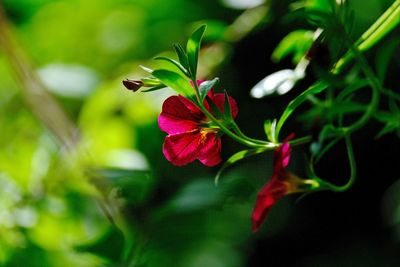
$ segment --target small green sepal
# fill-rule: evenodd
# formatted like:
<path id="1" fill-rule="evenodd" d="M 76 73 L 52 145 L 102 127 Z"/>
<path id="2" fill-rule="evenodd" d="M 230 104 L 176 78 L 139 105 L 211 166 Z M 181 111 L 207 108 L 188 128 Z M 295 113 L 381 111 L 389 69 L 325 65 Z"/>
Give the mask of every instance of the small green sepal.
<path id="1" fill-rule="evenodd" d="M 214 78 L 216 79 L 204 81 L 200 84 L 198 88 L 199 88 L 199 93 L 201 101 L 204 101 L 209 91 L 219 82 L 219 78 Z"/>

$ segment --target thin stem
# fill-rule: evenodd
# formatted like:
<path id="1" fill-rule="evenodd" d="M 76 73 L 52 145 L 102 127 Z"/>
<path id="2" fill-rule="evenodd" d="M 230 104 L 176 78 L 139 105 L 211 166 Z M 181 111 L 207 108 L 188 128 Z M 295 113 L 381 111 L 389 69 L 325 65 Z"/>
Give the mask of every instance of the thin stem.
<path id="1" fill-rule="evenodd" d="M 246 146 L 254 148 L 258 148 L 262 147 L 265 148 L 269 148 L 273 149 L 279 145 L 273 143 L 260 140 L 253 139 L 246 136 L 242 133 L 236 123 L 232 122 L 231 124 L 237 132 L 238 134 L 232 131 L 211 114 L 205 107 L 203 102 L 199 96 L 199 89 L 197 83 L 196 76 L 192 77 L 192 82 L 196 92 L 196 104 L 211 121 L 216 125 L 226 134 L 234 140 Z"/>
<path id="2" fill-rule="evenodd" d="M 315 180 L 320 184 L 319 190 L 330 190 L 336 192 L 342 192 L 346 191 L 350 188 L 351 188 L 355 181 L 356 177 L 356 163 L 353 150 L 352 143 L 350 137 L 350 135 L 346 135 L 345 138 L 346 145 L 347 149 L 347 153 L 349 161 L 350 169 L 350 177 L 347 183 L 341 186 L 335 185 L 331 183 L 321 179 L 315 176 Z"/>
<path id="3" fill-rule="evenodd" d="M 400 22 L 400 0 L 396 0 L 375 22 L 369 29 L 363 33 L 361 37 L 357 40 L 355 44 L 360 51 L 366 51 L 377 43 Z M 349 51 L 340 59 L 339 59 L 334 68 L 333 73 L 340 73 L 344 68 L 353 58 L 354 55 Z"/>
<path id="4" fill-rule="evenodd" d="M 372 96 L 371 101 L 366 111 L 360 119 L 356 122 L 350 126 L 344 128 L 344 131 L 349 133 L 353 132 L 357 130 L 367 123 L 373 114 L 376 110 L 379 104 L 380 95 L 380 91 L 383 91 L 384 89 L 378 79 L 373 72 L 365 58 L 354 44 L 349 39 L 345 32 L 344 34 L 345 40 L 349 45 L 351 50 L 354 54 L 356 59 L 365 75 L 368 79 L 372 89 Z"/>
<path id="5" fill-rule="evenodd" d="M 303 137 L 289 141 L 290 145 L 295 146 L 307 143 L 311 141 L 312 140 L 312 136 L 306 136 L 304 137 Z"/>
<path id="6" fill-rule="evenodd" d="M 203 105 L 199 105 L 199 107 L 206 116 L 226 134 L 234 140 L 246 146 L 254 148 L 258 148 L 262 147 L 267 148 L 265 147 L 270 148 L 272 149 L 278 146 L 278 144 L 269 143 L 263 144 L 259 144 L 245 139 L 237 135 L 226 127 L 226 126 L 213 116 Z"/>
<path id="7" fill-rule="evenodd" d="M 232 128 L 236 133 L 237 134 L 241 137 L 252 142 L 260 144 L 269 144 L 270 142 L 262 140 L 256 139 L 251 138 L 247 136 L 244 134 L 236 123 L 237 122 L 232 121 L 231 124 Z"/>
<path id="8" fill-rule="evenodd" d="M 378 19 L 360 38 L 356 43 L 356 48 L 352 43 L 350 49 L 342 58 L 338 60 L 332 72 L 334 74 L 338 74 L 342 72 L 345 65 L 347 65 L 353 57 L 358 55 L 360 61 L 360 50 L 363 51 L 367 50 L 373 46 L 378 42 L 400 22 L 400 0 L 396 0 Z M 290 103 L 278 121 L 276 135 L 278 136 L 281 128 L 287 119 L 302 102 L 302 98 L 307 94 L 311 94 L 314 89 L 320 85 L 316 83 L 292 101 L 291 103 L 296 103 L 296 105 L 290 105 Z M 369 117 L 374 109 L 375 108 L 371 105 L 370 111 L 367 110 L 367 114 L 354 126 L 353 130 L 362 126 Z M 371 73 L 371 70 L 365 70 L 369 68 L 367 64 L 361 64 L 366 75 Z M 378 98 L 373 92 L 373 99 L 371 100 L 374 105 Z M 370 80 L 376 85 L 380 86 L 379 81 L 374 79 Z M 318 93 L 329 87 L 326 85 L 319 89 Z M 371 34 L 377 30 L 381 34 Z M 366 61 L 362 56 L 362 61 L 365 63 Z M 382 87 L 380 91 L 384 91 Z"/>

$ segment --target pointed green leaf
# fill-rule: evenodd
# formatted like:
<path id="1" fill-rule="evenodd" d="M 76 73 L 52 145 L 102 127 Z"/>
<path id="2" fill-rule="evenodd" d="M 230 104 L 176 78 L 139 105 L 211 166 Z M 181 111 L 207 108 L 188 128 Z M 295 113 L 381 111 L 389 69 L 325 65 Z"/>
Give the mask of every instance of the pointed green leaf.
<path id="1" fill-rule="evenodd" d="M 226 90 L 224 92 L 225 96 L 224 101 L 224 119 L 227 121 L 233 121 L 232 113 L 231 108 L 230 100 Z"/>
<path id="2" fill-rule="evenodd" d="M 251 156 L 265 152 L 265 151 L 269 149 L 265 148 L 254 148 L 256 149 L 252 149 L 244 150 L 240 151 L 232 155 L 223 165 L 215 177 L 215 184 L 218 185 L 219 179 L 223 171 L 230 166 L 238 161 L 248 157 Z"/>
<path id="3" fill-rule="evenodd" d="M 216 79 L 204 81 L 200 84 L 198 88 L 199 88 L 199 93 L 201 101 L 204 101 L 208 93 L 214 86 L 216 84 L 219 82 L 219 78 L 214 78 Z"/>
<path id="4" fill-rule="evenodd" d="M 379 138 L 386 134 L 387 134 L 394 131 L 398 130 L 400 127 L 399 123 L 395 124 L 397 123 L 389 123 L 385 125 L 377 135 L 376 138 Z"/>
<path id="5" fill-rule="evenodd" d="M 197 69 L 198 57 L 201 44 L 201 41 L 207 25 L 203 25 L 197 29 L 191 36 L 188 41 L 187 44 L 186 50 L 188 59 L 189 67 L 190 70 L 192 75 L 192 79 L 196 77 Z"/>
<path id="6" fill-rule="evenodd" d="M 144 78 L 141 78 L 142 83 L 143 81 L 143 86 L 146 87 L 151 87 L 163 85 L 160 80 L 153 77 L 148 77 Z"/>
<path id="7" fill-rule="evenodd" d="M 275 140 L 278 140 L 278 136 L 281 129 L 284 123 L 297 107 L 301 105 L 304 101 L 306 101 L 309 95 L 313 95 L 319 93 L 328 87 L 328 85 L 324 83 L 319 82 L 310 87 L 302 93 L 289 103 L 285 110 L 277 123 L 275 134 Z"/>
<path id="8" fill-rule="evenodd" d="M 190 78 L 190 76 L 188 72 L 185 68 L 185 67 L 180 64 L 180 63 L 173 59 L 167 57 L 161 56 L 159 56 L 154 58 L 156 60 L 163 60 L 168 62 L 172 64 L 178 68 L 182 73 L 183 74 L 189 78 Z"/>
<path id="9" fill-rule="evenodd" d="M 268 140 L 274 143 L 275 143 L 275 134 L 276 122 L 277 122 L 275 118 L 271 123 L 271 120 L 266 120 L 264 123 L 264 130 L 267 136 Z"/>
<path id="10" fill-rule="evenodd" d="M 377 139 L 384 135 L 386 134 L 394 131 L 400 129 L 400 114 L 385 112 L 377 112 L 374 116 L 377 120 L 383 123 L 385 123 L 385 125 L 377 135 Z"/>
<path id="11" fill-rule="evenodd" d="M 163 89 L 167 86 L 165 85 L 162 84 L 162 85 L 155 86 L 148 89 L 142 90 L 140 91 L 143 92 L 149 92 L 158 90 Z"/>
<path id="12" fill-rule="evenodd" d="M 140 65 L 140 69 L 141 67 L 145 72 L 152 73 L 153 71 L 153 70 L 142 65 Z"/>
<path id="13" fill-rule="evenodd" d="M 180 63 L 185 69 L 189 69 L 188 57 L 187 56 L 185 51 L 181 45 L 179 44 L 174 44 L 173 46 L 178 57 Z"/>
<path id="14" fill-rule="evenodd" d="M 294 63 L 296 64 L 300 61 L 301 57 L 305 54 L 311 45 L 313 41 L 313 32 L 308 30 L 297 30 L 290 33 L 284 37 L 275 49 L 272 54 L 272 60 L 279 63 L 282 59 L 290 54 L 294 54 Z"/>
<path id="15" fill-rule="evenodd" d="M 189 81 L 177 73 L 172 71 L 161 69 L 159 70 L 154 70 L 151 74 L 160 80 L 167 86 L 174 90 L 179 94 L 190 99 L 195 95 L 195 91 L 193 87 L 190 85 Z"/>
<path id="16" fill-rule="evenodd" d="M 389 112 L 387 112 L 379 111 L 374 114 L 374 118 L 381 122 L 386 123 L 392 121 L 395 115 Z"/>

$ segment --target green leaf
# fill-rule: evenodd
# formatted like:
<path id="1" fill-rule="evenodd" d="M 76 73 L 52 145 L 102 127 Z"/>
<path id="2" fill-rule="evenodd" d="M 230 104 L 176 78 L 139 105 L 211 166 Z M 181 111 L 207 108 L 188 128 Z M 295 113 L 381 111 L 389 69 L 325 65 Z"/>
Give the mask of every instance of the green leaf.
<path id="1" fill-rule="evenodd" d="M 275 138 L 276 122 L 277 122 L 275 118 L 271 123 L 271 120 L 266 120 L 264 123 L 264 130 L 267 136 L 268 140 L 274 143 L 276 142 Z"/>
<path id="2" fill-rule="evenodd" d="M 163 60 L 168 62 L 172 64 L 178 68 L 182 73 L 183 74 L 189 78 L 190 78 L 190 76 L 188 72 L 185 68 L 185 67 L 175 60 L 167 57 L 161 56 L 159 56 L 154 58 L 156 60 Z"/>
<path id="3" fill-rule="evenodd" d="M 203 81 L 199 86 L 199 93 L 201 101 L 204 101 L 209 91 L 219 82 L 219 78 L 218 77 L 212 80 Z"/>
<path id="4" fill-rule="evenodd" d="M 143 92 L 149 92 L 158 90 L 163 89 L 167 86 L 163 84 L 160 85 L 156 86 L 155 86 L 148 89 L 142 90 L 140 91 Z"/>
<path id="5" fill-rule="evenodd" d="M 232 155 L 223 165 L 215 177 L 215 185 L 218 185 L 219 179 L 223 171 L 230 166 L 238 161 L 251 156 L 265 152 L 265 151 L 269 149 L 266 148 L 254 148 L 256 149 L 252 149 L 244 150 L 240 151 Z"/>
<path id="6" fill-rule="evenodd" d="M 400 124 L 398 123 L 389 123 L 385 125 L 377 135 L 376 138 L 379 138 L 386 134 L 388 134 L 388 133 L 396 131 L 396 130 L 400 129 Z"/>
<path id="7" fill-rule="evenodd" d="M 381 122 L 386 123 L 392 121 L 394 117 L 394 114 L 388 112 L 384 112 L 381 111 L 377 112 L 373 115 L 375 119 L 376 119 Z"/>
<path id="8" fill-rule="evenodd" d="M 188 80 L 187 80 L 179 74 L 175 72 L 167 70 L 161 69 L 159 70 L 154 70 L 151 74 L 160 80 L 167 86 L 174 90 L 179 94 L 187 98 L 192 99 L 195 94 L 195 90 L 194 89 L 190 84 Z"/>
<path id="9" fill-rule="evenodd" d="M 152 77 L 148 77 L 144 78 L 141 78 L 142 83 L 143 81 L 143 86 L 146 87 L 151 87 L 163 85 L 160 81 L 161 80 L 156 79 Z M 151 72 L 153 71 L 152 69 Z"/>
<path id="10" fill-rule="evenodd" d="M 225 121 L 233 121 L 232 113 L 231 108 L 229 97 L 226 90 L 224 92 L 225 96 L 224 103 L 224 117 Z"/>
<path id="11" fill-rule="evenodd" d="M 153 70 L 142 65 L 140 65 L 140 69 L 141 68 L 146 72 L 147 72 L 151 74 L 153 71 Z"/>
<path id="12" fill-rule="evenodd" d="M 370 48 L 380 41 L 383 37 L 394 29 L 400 22 L 400 9 L 398 5 L 396 8 L 397 1 L 394 1 L 391 7 L 389 7 L 383 15 L 366 31 L 366 36 L 368 32 L 368 37 L 361 42 L 358 46 L 358 49 L 362 51 L 368 50 Z"/>
<path id="13" fill-rule="evenodd" d="M 275 134 L 275 140 L 279 140 L 279 133 L 284 123 L 297 107 L 301 105 L 304 101 L 306 101 L 309 95 L 313 95 L 319 93 L 328 87 L 328 85 L 324 83 L 316 83 L 303 92 L 288 104 L 288 105 L 284 111 L 277 124 Z"/>
<path id="14" fill-rule="evenodd" d="M 313 41 L 313 32 L 308 30 L 297 30 L 290 33 L 285 37 L 281 41 L 278 45 L 273 52 L 271 57 L 273 61 L 278 62 L 282 60 L 282 59 L 290 54 L 293 54 L 293 60 L 295 64 L 297 64 L 310 47 Z"/>
<path id="15" fill-rule="evenodd" d="M 188 59 L 189 67 L 190 70 L 192 75 L 192 79 L 196 77 L 197 69 L 198 57 L 201 44 L 201 41 L 204 33 L 206 29 L 206 25 L 202 25 L 192 34 L 187 43 L 187 45 L 186 50 Z"/>
<path id="16" fill-rule="evenodd" d="M 374 116 L 377 120 L 385 124 L 385 125 L 377 135 L 377 139 L 384 135 L 397 130 L 400 129 L 400 114 L 396 113 L 382 112 L 377 112 Z"/>
<path id="17" fill-rule="evenodd" d="M 189 68 L 188 58 L 185 51 L 181 45 L 179 44 L 174 44 L 173 46 L 178 57 L 180 63 L 184 68 L 188 70 Z"/>

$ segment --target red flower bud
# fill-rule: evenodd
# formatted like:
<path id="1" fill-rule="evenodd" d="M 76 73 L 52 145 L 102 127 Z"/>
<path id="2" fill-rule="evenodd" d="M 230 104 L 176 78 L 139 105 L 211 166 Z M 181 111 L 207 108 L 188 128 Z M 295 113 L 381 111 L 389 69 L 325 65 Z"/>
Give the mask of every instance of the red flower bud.
<path id="1" fill-rule="evenodd" d="M 143 82 L 139 80 L 133 80 L 127 79 L 122 81 L 123 84 L 127 89 L 132 91 L 135 92 L 140 89 L 143 85 Z"/>

